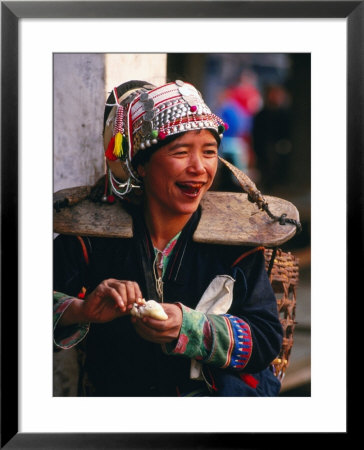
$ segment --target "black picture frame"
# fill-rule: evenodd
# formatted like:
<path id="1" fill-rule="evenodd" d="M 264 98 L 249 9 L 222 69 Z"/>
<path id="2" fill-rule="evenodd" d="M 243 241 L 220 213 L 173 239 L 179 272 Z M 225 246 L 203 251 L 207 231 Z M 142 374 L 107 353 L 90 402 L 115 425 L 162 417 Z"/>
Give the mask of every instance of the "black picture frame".
<path id="1" fill-rule="evenodd" d="M 18 61 L 19 52 L 18 29 L 19 19 L 26 18 L 175 18 L 318 18 L 347 18 L 347 180 L 347 301 L 358 279 L 362 279 L 363 265 L 361 255 L 363 247 L 363 178 L 364 111 L 363 107 L 364 85 L 364 1 L 194 1 L 190 2 L 180 1 L 161 2 L 155 1 L 117 1 L 111 2 L 91 1 L 70 2 L 54 1 L 6 1 L 1 4 L 1 221 L 1 448 L 18 449 L 32 448 L 36 449 L 157 448 L 260 448 L 264 442 L 271 447 L 277 435 L 265 433 L 206 433 L 50 433 L 18 433 L 18 325 L 16 321 L 18 314 L 18 229 L 18 89 L 19 72 Z M 347 433 L 337 433 L 334 438 L 336 443 L 348 438 L 351 429 L 348 415 Z M 303 445 L 307 436 L 303 435 L 296 441 L 285 442 L 290 446 L 295 442 Z M 342 187 L 338 179 L 338 190 Z M 314 439 L 317 444 L 318 432 Z"/>

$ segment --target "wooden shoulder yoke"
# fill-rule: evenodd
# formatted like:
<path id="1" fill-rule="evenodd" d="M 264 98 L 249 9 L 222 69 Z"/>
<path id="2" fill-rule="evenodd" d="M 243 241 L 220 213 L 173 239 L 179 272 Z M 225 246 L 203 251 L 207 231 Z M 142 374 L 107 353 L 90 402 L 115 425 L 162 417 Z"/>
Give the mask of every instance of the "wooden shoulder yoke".
<path id="1" fill-rule="evenodd" d="M 201 203 L 202 212 L 201 219 L 193 237 L 196 242 L 220 244 L 277 247 L 292 238 L 296 232 L 296 225 L 289 223 L 283 224 L 269 217 L 267 213 L 258 209 L 257 205 L 249 201 L 247 194 L 226 192 L 209 191 L 205 195 Z M 109 237 L 131 238 L 133 234 L 132 229 L 132 219 L 119 202 L 112 204 L 95 203 L 87 199 L 90 189 L 85 186 L 61 190 L 54 194 L 54 204 L 55 208 L 53 219 L 55 233 L 77 235 Z M 299 214 L 294 204 L 276 197 L 264 196 L 271 212 L 277 217 L 283 214 L 299 223 Z"/>

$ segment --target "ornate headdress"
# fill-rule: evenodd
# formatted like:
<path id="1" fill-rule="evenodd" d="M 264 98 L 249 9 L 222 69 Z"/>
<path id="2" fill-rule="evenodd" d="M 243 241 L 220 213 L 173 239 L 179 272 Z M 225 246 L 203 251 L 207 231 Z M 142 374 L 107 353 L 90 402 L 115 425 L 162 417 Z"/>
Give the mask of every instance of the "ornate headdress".
<path id="1" fill-rule="evenodd" d="M 141 155 L 170 142 L 170 138 L 184 132 L 202 129 L 212 130 L 221 137 L 228 126 L 218 117 L 211 112 L 204 102 L 201 95 L 193 85 L 178 80 L 159 87 L 155 87 L 144 81 L 134 80 L 123 84 L 114 89 L 109 96 L 105 106 L 104 121 L 104 147 L 108 174 L 105 178 L 106 184 L 102 187 L 104 194 L 103 200 L 108 201 L 107 193 L 109 189 L 117 196 L 123 198 L 134 190 L 137 193 L 142 184 L 136 169 L 139 157 L 135 159 L 137 155 Z M 256 204 L 260 210 L 265 211 L 274 222 L 278 221 L 282 225 L 293 223 L 299 232 L 301 228 L 298 218 L 287 218 L 286 212 L 280 215 L 274 215 L 270 210 L 267 202 L 252 180 L 245 174 L 226 160 L 219 156 L 219 160 L 230 169 L 247 195 L 249 201 Z M 86 189 L 76 195 L 68 192 L 61 191 L 62 200 L 55 201 L 55 208 L 58 212 L 62 206 L 74 204 L 87 197 L 95 201 L 99 199 L 101 183 L 97 182 L 90 191 Z M 115 201 L 114 195 L 110 195 L 111 202 Z"/>
<path id="2" fill-rule="evenodd" d="M 209 129 L 214 131 L 221 137 L 228 126 L 207 107 L 199 91 L 192 84 L 178 80 L 158 87 L 146 84 L 131 89 L 118 97 L 118 88 L 114 89 L 111 98 L 115 98 L 113 104 L 109 98 L 106 106 L 110 111 L 106 119 L 104 133 L 104 143 L 105 155 L 108 165 L 108 178 L 113 193 L 122 198 L 135 188 L 140 188 L 141 181 L 132 163 L 133 159 L 139 152 L 143 152 L 154 146 L 163 145 L 163 141 L 169 137 L 188 131 L 203 129 Z"/>

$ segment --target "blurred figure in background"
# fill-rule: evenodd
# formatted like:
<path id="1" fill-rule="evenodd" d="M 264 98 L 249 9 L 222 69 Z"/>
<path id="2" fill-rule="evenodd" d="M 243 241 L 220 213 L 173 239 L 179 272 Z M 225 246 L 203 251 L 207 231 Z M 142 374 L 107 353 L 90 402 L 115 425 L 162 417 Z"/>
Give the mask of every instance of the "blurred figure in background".
<path id="1" fill-rule="evenodd" d="M 251 137 L 254 115 L 259 111 L 262 106 L 262 97 L 257 86 L 257 76 L 253 71 L 244 69 L 241 74 L 238 83 L 222 92 L 220 101 L 219 116 L 230 126 L 225 133 L 221 148 L 221 155 L 240 169 L 245 172 L 254 179 L 254 174 L 255 156 L 252 148 Z M 235 179 L 230 179 L 235 183 Z"/>
<path id="2" fill-rule="evenodd" d="M 264 106 L 254 118 L 252 130 L 252 143 L 256 159 L 256 166 L 259 173 L 259 185 L 261 189 L 268 190 L 284 185 L 288 182 L 290 161 L 292 150 L 291 123 L 290 96 L 284 86 L 275 84 L 273 85 L 268 85 L 265 90 Z"/>

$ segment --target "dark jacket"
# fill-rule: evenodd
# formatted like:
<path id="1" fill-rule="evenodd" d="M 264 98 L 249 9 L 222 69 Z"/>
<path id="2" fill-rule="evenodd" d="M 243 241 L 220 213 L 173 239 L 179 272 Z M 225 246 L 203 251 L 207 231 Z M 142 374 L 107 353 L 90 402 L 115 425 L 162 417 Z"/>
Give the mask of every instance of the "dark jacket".
<path id="1" fill-rule="evenodd" d="M 174 249 L 164 277 L 164 301 L 169 303 L 178 302 L 194 309 L 210 282 L 218 275 L 227 274 L 235 278 L 233 303 L 228 313 L 241 318 L 249 325 L 253 343 L 251 357 L 241 373 L 248 374 L 257 374 L 257 379 L 267 372 L 270 388 L 258 394 L 254 391 L 236 393 L 247 385 L 240 372 L 210 367 L 207 376 L 215 378 L 222 395 L 277 395 L 279 388 L 279 383 L 267 368 L 279 352 L 282 341 L 282 329 L 278 317 L 276 300 L 266 273 L 263 253 L 259 251 L 253 252 L 234 264 L 245 253 L 252 249 L 244 247 L 195 243 L 191 238 L 200 217 L 199 210 L 192 217 L 183 230 Z M 104 324 L 92 324 L 88 335 L 84 343 L 86 352 L 86 369 L 91 386 L 88 395 L 105 396 L 173 396 L 180 392 L 187 392 L 205 383 L 189 379 L 190 359 L 179 356 L 166 356 L 159 345 L 144 341 L 135 331 L 127 316 Z M 111 278 L 137 281 L 146 299 L 157 299 L 152 268 L 154 255 L 152 243 L 140 214 L 134 214 L 134 235 L 133 239 L 105 238 L 83 238 L 90 261 L 86 262 L 79 240 L 75 237 L 62 235 L 56 238 L 54 244 L 54 289 L 76 297 L 84 285 L 89 293 L 104 279 Z M 261 381 L 260 389 L 265 385 Z"/>

